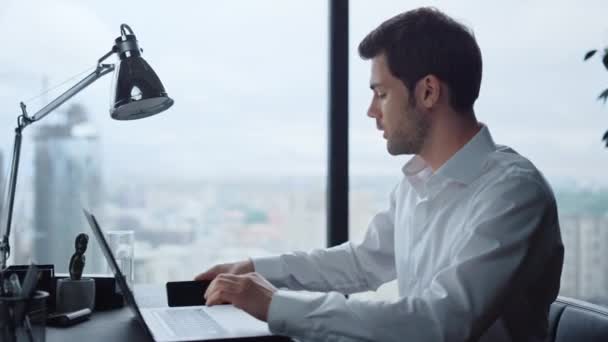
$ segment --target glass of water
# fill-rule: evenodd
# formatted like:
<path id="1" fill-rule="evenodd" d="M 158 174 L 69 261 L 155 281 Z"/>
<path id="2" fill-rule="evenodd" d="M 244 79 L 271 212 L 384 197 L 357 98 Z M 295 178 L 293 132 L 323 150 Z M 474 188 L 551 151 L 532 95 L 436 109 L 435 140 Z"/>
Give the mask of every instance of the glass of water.
<path id="1" fill-rule="evenodd" d="M 134 278 L 134 230 L 112 230 L 105 232 L 107 241 L 119 267 L 130 287 L 132 287 Z M 113 273 L 109 265 L 108 266 L 108 272 Z"/>

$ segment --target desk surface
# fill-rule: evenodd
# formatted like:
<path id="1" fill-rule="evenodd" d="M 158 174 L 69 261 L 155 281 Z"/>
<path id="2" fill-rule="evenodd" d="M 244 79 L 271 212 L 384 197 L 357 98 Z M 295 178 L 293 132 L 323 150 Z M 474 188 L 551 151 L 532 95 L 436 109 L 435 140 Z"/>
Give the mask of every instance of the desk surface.
<path id="1" fill-rule="evenodd" d="M 48 327 L 47 332 L 46 341 L 51 342 L 78 341 L 86 341 L 90 342 L 103 341 L 116 341 L 151 342 L 144 330 L 134 318 L 132 313 L 126 306 L 125 308 L 103 312 L 96 312 L 92 315 L 90 320 L 71 327 L 61 328 Z"/>
<path id="2" fill-rule="evenodd" d="M 46 341 L 51 342 L 77 341 L 96 342 L 120 341 L 139 342 L 151 342 L 146 334 L 143 327 L 136 321 L 133 314 L 129 308 L 126 306 L 120 309 L 93 313 L 90 320 L 71 327 L 63 328 L 47 327 Z M 165 293 L 161 286 L 142 285 L 136 285 L 136 297 L 146 303 L 144 306 L 151 307 L 167 306 L 166 301 Z M 292 341 L 283 337 L 274 336 L 263 339 L 256 339 L 256 341 Z"/>

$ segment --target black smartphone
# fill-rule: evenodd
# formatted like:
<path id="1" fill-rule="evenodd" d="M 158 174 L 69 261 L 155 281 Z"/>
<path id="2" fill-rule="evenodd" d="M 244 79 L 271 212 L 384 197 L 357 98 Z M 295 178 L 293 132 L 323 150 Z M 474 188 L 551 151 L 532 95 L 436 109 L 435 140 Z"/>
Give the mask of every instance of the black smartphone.
<path id="1" fill-rule="evenodd" d="M 78 311 L 63 313 L 55 313 L 47 315 L 47 324 L 51 326 L 56 326 L 65 327 L 73 325 L 89 319 L 91 316 L 92 311 L 88 308 L 77 310 Z"/>
<path id="2" fill-rule="evenodd" d="M 184 306 L 190 306 L 205 305 L 205 300 L 203 296 L 211 281 L 175 281 L 166 283 L 167 299 L 169 307 Z"/>

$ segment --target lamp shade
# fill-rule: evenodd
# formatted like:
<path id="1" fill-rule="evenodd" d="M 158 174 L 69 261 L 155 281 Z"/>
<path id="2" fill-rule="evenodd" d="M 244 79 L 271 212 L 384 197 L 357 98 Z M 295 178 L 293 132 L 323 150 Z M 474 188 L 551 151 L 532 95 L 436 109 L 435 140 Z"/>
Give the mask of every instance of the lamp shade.
<path id="1" fill-rule="evenodd" d="M 141 56 L 141 51 L 138 47 L 136 37 L 132 34 L 124 34 L 116 39 L 114 49 L 120 58 L 120 63 L 116 72 L 114 80 L 114 94 L 110 109 L 111 117 L 117 120 L 131 120 L 143 118 L 159 113 L 171 107 L 174 102 L 168 95 L 161 81 L 151 67 Z"/>

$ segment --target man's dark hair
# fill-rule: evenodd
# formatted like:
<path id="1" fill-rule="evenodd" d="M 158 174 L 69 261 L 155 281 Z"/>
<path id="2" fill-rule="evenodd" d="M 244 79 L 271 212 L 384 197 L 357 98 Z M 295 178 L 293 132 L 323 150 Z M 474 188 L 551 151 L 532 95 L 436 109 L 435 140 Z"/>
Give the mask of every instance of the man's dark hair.
<path id="1" fill-rule="evenodd" d="M 359 45 L 358 49 L 360 56 L 364 59 L 370 59 L 384 53 L 386 57 L 389 70 L 395 77 L 400 79 L 408 89 L 411 95 L 418 80 L 427 75 L 432 74 L 448 85 L 450 94 L 449 103 L 457 111 L 465 113 L 472 112 L 474 103 L 479 94 L 482 74 L 482 62 L 480 49 L 471 31 L 466 27 L 435 8 L 424 7 L 399 14 L 384 22 L 364 38 Z"/>

